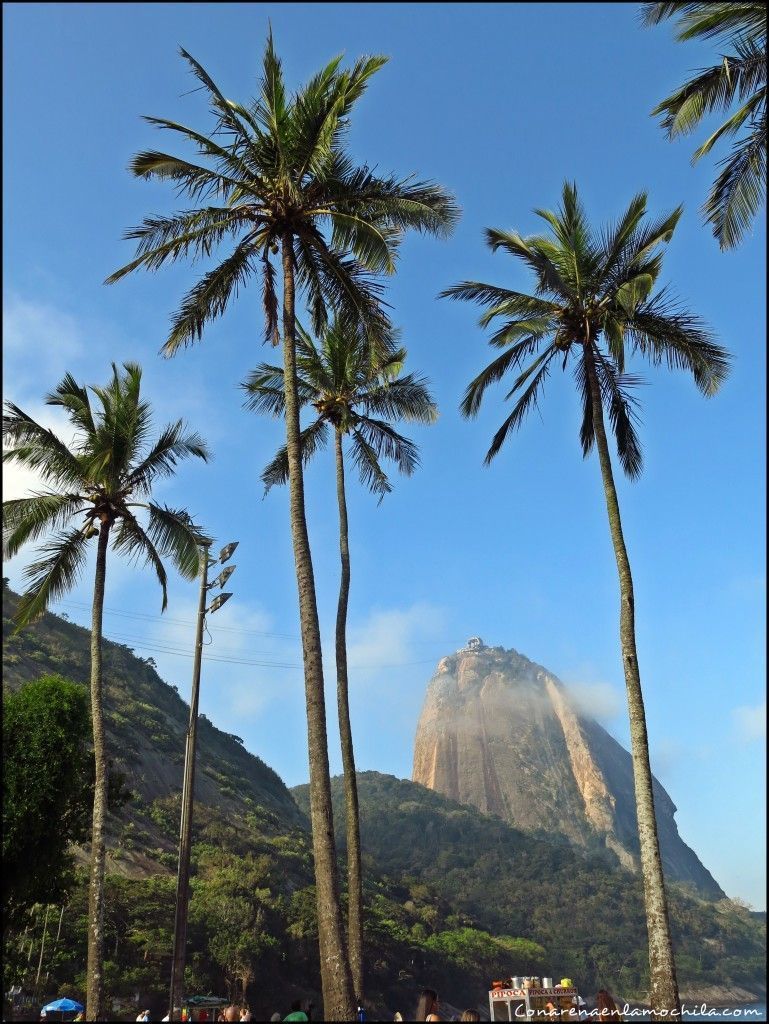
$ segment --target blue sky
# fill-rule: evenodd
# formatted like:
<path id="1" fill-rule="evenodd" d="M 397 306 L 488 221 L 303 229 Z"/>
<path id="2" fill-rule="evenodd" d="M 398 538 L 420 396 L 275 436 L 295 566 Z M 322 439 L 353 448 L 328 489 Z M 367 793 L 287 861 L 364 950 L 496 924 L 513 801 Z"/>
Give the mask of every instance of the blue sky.
<path id="1" fill-rule="evenodd" d="M 449 284 L 472 277 L 527 291 L 532 281 L 509 257 L 491 255 L 481 241 L 485 226 L 535 231 L 533 208 L 557 206 L 563 180 L 574 179 L 594 223 L 612 221 L 642 187 L 654 213 L 685 203 L 684 215 L 666 256 L 663 277 L 735 355 L 732 376 L 719 395 L 705 401 L 685 376 L 641 367 L 645 470 L 640 482 L 618 484 L 636 586 L 638 639 L 654 769 L 678 806 L 679 831 L 730 894 L 764 908 L 765 560 L 765 232 L 762 220 L 740 249 L 723 255 L 697 214 L 715 170 L 712 159 L 689 165 L 696 138 L 667 143 L 648 111 L 692 70 L 712 61 L 711 46 L 673 43 L 670 25 L 643 31 L 634 4 L 399 5 L 203 4 L 8 4 L 4 6 L 4 337 L 5 397 L 58 426 L 41 399 L 67 369 L 89 384 L 105 381 L 111 361 L 138 360 L 160 425 L 180 416 L 210 441 L 215 457 L 210 466 L 187 464 L 158 496 L 189 508 L 221 543 L 239 538 L 232 601 L 209 622 L 213 642 L 204 668 L 201 710 L 274 767 L 289 785 L 307 780 L 306 738 L 295 582 L 284 492 L 262 495 L 259 473 L 282 439 L 282 426 L 244 411 L 237 383 L 265 357 L 258 287 L 245 292 L 198 346 L 166 361 L 158 356 L 170 315 L 200 269 L 181 264 L 105 287 L 101 281 L 134 253 L 121 234 L 145 216 L 182 208 L 169 187 L 133 180 L 125 166 L 139 149 L 174 146 L 139 117 L 148 113 L 211 129 L 205 102 L 177 52 L 184 45 L 229 94 L 242 101 L 254 94 L 269 18 L 289 83 L 295 87 L 335 54 L 385 53 L 390 59 L 356 109 L 349 145 L 357 161 L 437 180 L 455 193 L 464 213 L 451 240 L 408 238 L 387 293 L 414 371 L 428 375 L 442 415 L 435 426 L 408 431 L 421 445 L 423 468 L 379 505 L 351 482 L 349 494 L 353 576 L 350 622 L 352 709 L 359 767 L 409 777 L 416 718 L 436 661 L 473 635 L 522 652 L 563 679 L 613 734 L 627 744 L 618 632 L 618 588 L 596 458 L 583 461 L 578 442 L 579 409 L 570 376 L 553 376 L 541 407 L 488 469 L 481 464 L 491 435 L 504 416 L 503 389 L 490 393 L 476 422 L 464 422 L 457 409 L 465 385 L 491 357 L 471 307 L 435 298 Z M 166 616 L 149 573 L 110 561 L 104 633 L 156 659 L 162 676 L 188 695 L 196 587 L 175 579 Z M 336 512 L 330 451 L 307 473 L 307 502 L 330 684 L 337 580 Z M 87 624 L 90 583 L 88 576 L 57 610 Z M 333 693 L 329 687 L 331 761 L 340 770 Z M 31 482 L 15 471 L 6 482 L 9 496 Z M 5 568 L 17 587 L 26 553 Z"/>

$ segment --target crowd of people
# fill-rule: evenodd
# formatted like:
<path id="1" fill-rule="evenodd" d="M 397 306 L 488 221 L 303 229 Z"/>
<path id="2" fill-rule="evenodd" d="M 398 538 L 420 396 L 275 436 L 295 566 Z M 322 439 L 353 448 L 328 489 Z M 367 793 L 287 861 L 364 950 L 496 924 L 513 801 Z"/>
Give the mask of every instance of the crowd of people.
<path id="1" fill-rule="evenodd" d="M 393 1021 L 439 1022 L 448 1020 L 469 1021 L 481 1021 L 479 1010 L 467 1008 L 459 1016 L 445 1017 L 441 1015 L 439 996 L 433 989 L 425 988 L 420 994 L 413 1015 L 408 1012 L 405 1016 L 398 1010 L 394 1016 Z M 179 1013 L 182 1021 L 250 1022 L 255 1019 L 247 1005 L 234 1003 L 218 1011 L 195 1009 L 190 1017 L 186 1008 Z M 583 1011 L 586 1018 L 604 1021 L 622 1021 L 623 1017 L 611 995 L 606 989 L 600 989 L 596 996 L 594 1009 Z M 272 1014 L 270 1022 L 286 1021 L 309 1022 L 313 1021 L 314 1004 L 308 1000 L 294 1000 L 285 1016 L 278 1012 Z M 136 1022 L 149 1022 L 153 1020 L 149 1009 L 141 1011 L 136 1018 Z M 550 1013 L 555 1020 L 561 1016 L 554 1004 L 548 1004 L 544 1013 Z M 357 1015 L 359 1022 L 367 1019 L 363 1004 L 359 1002 Z M 82 1012 L 74 1020 L 83 1020 Z M 169 1014 L 162 1019 L 168 1022 Z"/>

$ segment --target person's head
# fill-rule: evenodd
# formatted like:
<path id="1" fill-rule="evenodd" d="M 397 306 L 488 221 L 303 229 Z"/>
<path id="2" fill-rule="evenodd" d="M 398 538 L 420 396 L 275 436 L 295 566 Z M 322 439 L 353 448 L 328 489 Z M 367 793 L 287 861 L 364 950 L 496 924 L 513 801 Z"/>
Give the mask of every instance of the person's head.
<path id="1" fill-rule="evenodd" d="M 477 1022 L 481 1020 L 480 1015 L 477 1010 L 469 1009 L 465 1009 L 462 1013 L 460 1017 L 460 1021 L 468 1021 Z"/>
<path id="2" fill-rule="evenodd" d="M 417 1021 L 425 1021 L 430 1014 L 437 1014 L 438 1001 L 438 995 L 433 989 L 422 989 L 419 999 L 414 1019 Z"/>
<path id="3" fill-rule="evenodd" d="M 240 1011 L 238 1006 L 234 1004 L 230 1004 L 224 1011 L 224 1020 L 227 1022 L 236 1022 L 240 1020 Z"/>
<path id="4" fill-rule="evenodd" d="M 603 1019 L 607 1019 L 610 1013 L 617 1014 L 617 1009 L 616 1004 L 607 990 L 602 989 L 597 992 L 596 1001 L 596 1006 Z"/>

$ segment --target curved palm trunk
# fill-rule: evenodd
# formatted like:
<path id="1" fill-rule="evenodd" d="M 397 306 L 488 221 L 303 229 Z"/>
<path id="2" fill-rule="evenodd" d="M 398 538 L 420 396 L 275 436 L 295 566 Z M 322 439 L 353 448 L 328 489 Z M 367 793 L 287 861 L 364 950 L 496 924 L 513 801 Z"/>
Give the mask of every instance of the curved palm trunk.
<path id="1" fill-rule="evenodd" d="M 282 237 L 282 255 L 284 284 L 283 307 L 283 336 L 286 443 L 289 472 L 290 521 L 297 578 L 304 668 L 308 734 L 310 805 L 315 871 L 321 974 L 325 1020 L 353 1020 L 355 1015 L 350 973 L 344 942 L 335 846 L 329 770 L 321 643 L 313 570 L 305 515 L 296 370 L 293 248 L 291 234 L 287 231 Z"/>
<path id="2" fill-rule="evenodd" d="M 91 865 L 89 891 L 87 974 L 87 999 L 86 1016 L 89 1021 L 103 1020 L 103 979 L 105 842 L 104 835 L 107 806 L 107 769 L 104 727 L 102 674 L 102 624 L 106 569 L 106 559 L 110 526 L 109 522 L 102 522 L 98 541 L 92 613 L 91 644 L 91 704 L 95 767 L 95 773 L 91 847 Z"/>
<path id="3" fill-rule="evenodd" d="M 595 441 L 600 463 L 612 541 L 619 575 L 621 600 L 620 637 L 628 704 L 634 784 L 649 948 L 651 992 L 650 999 L 655 1019 L 670 1019 L 673 1011 L 680 1015 L 680 1006 L 655 812 L 646 723 L 635 637 L 633 584 L 629 560 L 623 536 L 619 507 L 604 424 L 600 390 L 593 356 L 588 348 L 586 360 L 592 405 Z"/>
<path id="4" fill-rule="evenodd" d="M 346 817 L 348 884 L 348 941 L 350 966 L 354 991 L 358 1000 L 363 1000 L 363 949 L 362 920 L 363 912 L 359 809 L 354 754 L 349 707 L 346 630 L 350 582 L 350 563 L 344 465 L 341 429 L 335 428 L 336 477 L 339 512 L 341 572 L 336 627 L 336 658 L 338 715 L 343 765 Z"/>

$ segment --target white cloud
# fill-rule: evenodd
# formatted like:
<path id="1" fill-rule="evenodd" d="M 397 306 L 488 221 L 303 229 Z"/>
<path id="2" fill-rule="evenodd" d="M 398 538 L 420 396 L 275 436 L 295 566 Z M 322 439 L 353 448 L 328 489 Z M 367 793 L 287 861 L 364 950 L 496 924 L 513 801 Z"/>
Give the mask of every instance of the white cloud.
<path id="1" fill-rule="evenodd" d="M 601 722 L 614 720 L 622 713 L 624 706 L 623 696 L 614 686 L 605 682 L 580 682 L 568 685 L 568 693 L 579 711 L 583 714 Z"/>
<path id="2" fill-rule="evenodd" d="M 27 496 L 34 491 L 49 488 L 39 473 L 25 468 L 13 462 L 3 463 L 3 491 L 4 501 Z M 48 406 L 40 402 L 30 404 L 18 402 L 22 409 L 42 426 L 52 431 L 70 448 L 76 435 L 65 412 L 56 407 Z"/>
<path id="3" fill-rule="evenodd" d="M 301 653 L 298 641 L 271 634 L 272 618 L 261 609 L 243 604 L 236 594 L 221 610 L 206 617 L 200 707 L 218 727 L 243 735 L 242 728 L 260 716 L 266 707 L 281 696 L 286 676 L 294 681 L 301 678 Z M 144 639 L 144 643 L 127 641 L 143 656 L 152 656 L 160 674 L 166 681 L 178 683 L 181 696 L 188 701 L 198 604 L 192 598 L 169 601 L 169 611 L 151 622 L 125 627 Z"/>
<path id="4" fill-rule="evenodd" d="M 46 380 L 58 380 L 85 351 L 84 332 L 75 317 L 49 304 L 30 301 L 13 294 L 7 297 L 3 307 L 4 366 L 16 392 L 26 393 L 40 388 L 40 371 L 44 367 Z"/>
<path id="5" fill-rule="evenodd" d="M 766 701 L 752 706 L 746 705 L 737 707 L 731 710 L 735 728 L 741 739 L 748 742 L 761 740 L 766 738 Z"/>
<path id="6" fill-rule="evenodd" d="M 348 662 L 351 671 L 370 680 L 378 673 L 397 667 L 404 667 L 413 662 L 427 664 L 430 660 L 424 646 L 429 645 L 431 650 L 440 645 L 439 638 L 446 633 L 446 616 L 443 610 L 425 603 L 417 603 L 405 609 L 376 610 L 371 612 L 366 622 L 348 629 Z"/>

